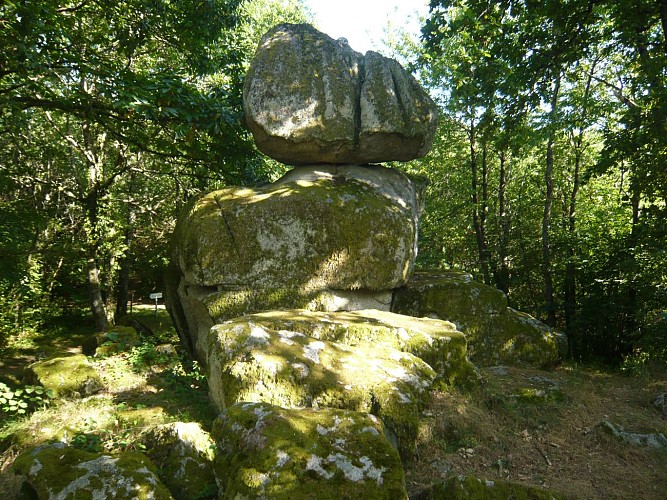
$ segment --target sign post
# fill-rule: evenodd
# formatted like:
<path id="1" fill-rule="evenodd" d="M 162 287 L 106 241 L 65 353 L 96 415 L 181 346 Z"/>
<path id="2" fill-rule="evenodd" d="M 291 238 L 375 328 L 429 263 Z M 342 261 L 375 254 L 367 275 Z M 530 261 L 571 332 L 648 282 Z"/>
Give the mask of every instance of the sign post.
<path id="1" fill-rule="evenodd" d="M 163 295 L 162 292 L 155 292 L 157 293 L 152 293 L 150 294 L 150 298 L 155 300 L 155 315 L 157 318 L 158 305 L 158 301 L 160 298 L 161 300 Z"/>

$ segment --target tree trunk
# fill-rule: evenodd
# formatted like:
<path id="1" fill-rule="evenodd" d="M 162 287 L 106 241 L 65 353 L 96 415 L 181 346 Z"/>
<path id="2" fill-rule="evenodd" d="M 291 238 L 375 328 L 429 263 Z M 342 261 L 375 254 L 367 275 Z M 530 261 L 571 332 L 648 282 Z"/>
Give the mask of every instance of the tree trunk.
<path id="1" fill-rule="evenodd" d="M 484 209 L 480 210 L 480 205 L 478 197 L 478 169 L 477 156 L 475 146 L 475 126 L 473 121 L 471 121 L 469 136 L 470 142 L 471 173 L 472 203 L 472 209 L 473 225 L 475 233 L 481 271 L 482 271 L 485 284 L 490 284 L 490 278 L 488 264 L 486 239 L 484 229 L 485 214 L 483 212 Z M 483 176 L 486 168 L 485 161 L 483 157 Z M 486 182 L 483 178 L 483 185 Z"/>
<path id="2" fill-rule="evenodd" d="M 127 304 L 129 296 L 129 282 L 133 263 L 132 250 L 136 219 L 136 214 L 132 203 L 128 203 L 127 224 L 124 234 L 124 242 L 125 250 L 119 263 L 118 280 L 116 288 L 116 308 L 114 316 L 115 321 L 127 315 Z M 135 183 L 134 174 L 131 174 L 129 184 L 130 194 L 132 194 Z"/>
<path id="3" fill-rule="evenodd" d="M 576 204 L 579 185 L 579 177 L 581 158 L 582 153 L 581 148 L 583 137 L 583 130 L 581 130 L 576 148 L 573 177 L 573 186 L 570 195 L 568 210 L 568 233 L 570 243 L 568 247 L 565 273 L 564 294 L 564 309 L 566 330 L 570 337 L 573 333 L 576 313 L 576 302 L 577 298 L 576 281 L 576 270 L 575 259 L 577 254 L 577 250 L 575 242 L 576 236 Z"/>
<path id="4" fill-rule="evenodd" d="M 131 270 L 131 261 L 130 248 L 132 237 L 132 228 L 125 229 L 125 244 L 127 248 L 124 256 L 120 259 L 119 266 L 116 290 L 116 307 L 114 315 L 114 320 L 117 321 L 124 316 L 126 316 L 128 311 L 127 304 L 129 297 L 129 281 Z"/>
<path id="5" fill-rule="evenodd" d="M 107 318 L 105 306 L 101 291 L 99 276 L 99 270 L 96 259 L 96 252 L 93 250 L 87 261 L 87 272 L 89 292 L 89 297 L 91 306 L 91 310 L 96 327 L 96 331 L 101 332 L 105 330 L 109 326 Z"/>
<path id="6" fill-rule="evenodd" d="M 507 170 L 506 166 L 507 158 L 505 150 L 501 150 L 499 154 L 499 159 L 500 163 L 498 189 L 497 193 L 498 201 L 499 230 L 498 243 L 498 263 L 494 271 L 494 280 L 497 287 L 509 296 L 509 269 L 507 251 L 507 243 L 509 239 L 509 222 L 506 211 L 506 200 Z"/>
<path id="7" fill-rule="evenodd" d="M 554 297 L 551 256 L 550 229 L 552 205 L 553 203 L 553 182 L 554 150 L 556 131 L 555 120 L 558 107 L 558 98 L 560 87 L 560 69 L 558 69 L 555 78 L 551 103 L 549 131 L 546 153 L 545 184 L 546 191 L 542 224 L 542 246 L 544 289 L 545 304 L 547 316 L 547 324 L 553 327 L 556 323 L 556 309 Z"/>
<path id="8" fill-rule="evenodd" d="M 87 280 L 89 291 L 89 297 L 92 315 L 98 332 L 104 331 L 109 325 L 107 317 L 105 305 L 100 282 L 100 275 L 98 262 L 100 241 L 98 222 L 98 201 L 99 193 L 95 187 L 88 194 L 86 202 L 88 220 L 87 241 L 88 248 L 87 271 Z"/>

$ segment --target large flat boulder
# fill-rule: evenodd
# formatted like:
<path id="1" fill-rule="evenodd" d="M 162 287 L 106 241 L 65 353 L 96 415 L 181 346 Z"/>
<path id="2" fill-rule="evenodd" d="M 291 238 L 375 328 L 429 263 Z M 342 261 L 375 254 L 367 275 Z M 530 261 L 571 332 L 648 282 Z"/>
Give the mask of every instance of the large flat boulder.
<path id="1" fill-rule="evenodd" d="M 412 271 L 416 250 L 418 216 L 421 209 L 419 191 L 423 186 L 396 170 L 376 166 L 372 167 L 302 167 L 272 185 L 259 188 L 244 188 L 234 187 L 212 192 L 193 201 L 179 219 L 174 235 L 174 261 L 188 284 L 218 287 L 222 289 L 246 288 L 265 289 L 283 288 L 307 291 L 326 289 L 343 289 L 389 290 L 406 283 Z"/>
<path id="2" fill-rule="evenodd" d="M 413 355 L 396 349 L 385 343 L 363 343 L 353 346 L 314 338 L 298 331 L 265 327 L 251 316 L 215 325 L 208 340 L 206 366 L 211 399 L 220 410 L 242 401 L 265 402 L 286 408 L 305 407 L 330 407 L 372 413 L 381 418 L 394 438 L 396 446 L 407 456 L 414 448 L 420 412 L 428 401 L 430 392 L 436 373 L 427 363 Z"/>
<path id="3" fill-rule="evenodd" d="M 346 312 L 325 313 L 302 310 L 288 310 L 270 311 L 251 315 L 247 318 L 254 323 L 275 330 L 286 330 L 299 332 L 316 339 L 340 343 L 352 347 L 360 345 L 388 345 L 395 349 L 412 354 L 424 361 L 436 371 L 436 380 L 447 385 L 468 386 L 477 382 L 478 376 L 475 368 L 467 358 L 467 348 L 465 336 L 450 322 L 426 318 L 416 318 L 378 310 L 369 309 Z"/>
<path id="4" fill-rule="evenodd" d="M 238 403 L 226 409 L 214 423 L 213 434 L 220 450 L 216 463 L 216 474 L 220 485 L 219 498 L 332 499 L 350 498 L 367 499 L 407 499 L 404 474 L 398 454 L 384 437 L 382 422 L 371 415 L 346 410 L 324 409 L 286 409 L 263 403 Z"/>
<path id="5" fill-rule="evenodd" d="M 437 318 L 453 322 L 467 338 L 469 358 L 475 363 L 482 366 L 505 364 L 540 366 L 552 365 L 567 356 L 567 339 L 565 335 L 549 327 L 531 316 L 508 307 L 507 299 L 502 292 L 492 287 L 474 281 L 470 275 L 461 271 L 416 272 L 410 282 L 393 293 L 392 312 L 413 316 Z"/>
<path id="6" fill-rule="evenodd" d="M 182 340 L 192 356 L 205 364 L 206 340 L 211 329 L 215 324 L 262 311 L 282 309 L 299 309 L 328 312 L 349 311 L 364 309 L 376 309 L 389 312 L 392 296 L 392 291 L 373 292 L 364 290 L 332 290 L 328 289 L 308 291 L 284 288 L 272 289 L 262 289 L 242 288 L 231 290 L 218 290 L 214 288 L 187 284 L 181 277 L 178 287 L 169 291 L 170 302 L 169 307 Z"/>
<path id="7" fill-rule="evenodd" d="M 351 49 L 344 40 L 335 40 L 306 24 L 281 24 L 268 31 L 261 40 L 246 77 L 244 87 L 244 108 L 247 122 L 259 150 L 278 161 L 292 165 L 319 163 L 342 164 L 360 164 L 410 160 L 428 154 L 437 123 L 437 107 L 412 76 L 395 61 L 370 51 L 365 56 Z"/>

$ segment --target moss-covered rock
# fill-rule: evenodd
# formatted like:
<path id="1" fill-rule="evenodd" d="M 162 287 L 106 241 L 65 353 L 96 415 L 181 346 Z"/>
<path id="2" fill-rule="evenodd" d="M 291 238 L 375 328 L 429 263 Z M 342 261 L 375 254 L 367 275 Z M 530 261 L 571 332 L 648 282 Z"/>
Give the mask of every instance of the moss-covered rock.
<path id="1" fill-rule="evenodd" d="M 555 364 L 567 355 L 568 344 L 565 335 L 551 328 L 528 314 L 517 311 L 508 307 L 505 313 L 492 318 L 489 335 L 478 339 L 479 353 L 476 357 L 480 363 L 488 365 L 503 363 L 524 364 L 535 366 L 549 366 Z"/>
<path id="2" fill-rule="evenodd" d="M 181 339 L 194 358 L 205 364 L 205 354 L 203 350 L 211 327 L 215 324 L 262 311 L 284 309 L 303 309 L 311 311 L 348 311 L 371 308 L 388 311 L 391 303 L 392 291 L 373 292 L 362 290 L 319 290 L 308 292 L 291 289 L 252 289 L 248 288 L 218 291 L 214 288 L 186 284 L 182 278 L 179 286 L 174 290 L 171 301 L 175 311 L 182 311 L 177 327 Z M 200 338 L 204 342 L 204 346 L 200 342 Z"/>
<path id="3" fill-rule="evenodd" d="M 326 289 L 345 289 L 388 290 L 406 283 L 411 273 L 416 251 L 417 220 L 420 208 L 411 202 L 419 199 L 416 193 L 418 186 L 405 175 L 386 167 L 357 167 L 303 168 L 287 180 L 259 188 L 228 188 L 207 194 L 193 201 L 179 219 L 174 235 L 174 260 L 189 285 L 211 286 L 229 290 L 249 288 L 298 290 L 303 293 Z"/>
<path id="4" fill-rule="evenodd" d="M 284 407 L 332 407 L 372 413 L 380 417 L 393 434 L 396 445 L 406 455 L 413 449 L 417 431 L 419 412 L 428 401 L 430 389 L 436 374 L 428 364 L 411 354 L 399 351 L 386 344 L 360 344 L 353 347 L 338 343 L 315 339 L 297 331 L 270 329 L 246 317 L 212 327 L 207 351 L 208 383 L 213 401 L 220 410 L 241 401 L 266 402 Z"/>
<path id="5" fill-rule="evenodd" d="M 524 500 L 557 500 L 564 497 L 543 489 L 518 483 L 499 480 L 484 480 L 471 476 L 459 476 L 451 478 L 445 482 L 436 484 L 420 494 L 415 496 L 413 500 L 505 500 L 509 499 Z"/>
<path id="6" fill-rule="evenodd" d="M 27 383 L 42 385 L 45 389 L 53 391 L 54 395 L 60 397 L 85 397 L 99 391 L 103 386 L 102 380 L 84 354 L 42 360 L 32 364 L 26 369 L 25 378 Z"/>
<path id="7" fill-rule="evenodd" d="M 475 363 L 481 365 L 505 364 L 547 366 L 558 361 L 567 355 L 567 339 L 563 334 L 550 328 L 531 316 L 508 307 L 505 295 L 495 288 L 473 281 L 471 276 L 461 271 L 416 272 L 408 285 L 395 291 L 391 311 L 402 314 L 438 318 L 453 322 L 467 336 L 469 357 Z"/>
<path id="8" fill-rule="evenodd" d="M 27 475 L 25 489 L 40 499 L 91 499 L 104 498 L 149 500 L 171 499 L 169 492 L 158 478 L 155 466 L 146 456 L 138 452 L 125 452 L 114 456 L 84 451 L 59 443 L 38 447 L 17 457 L 13 466 L 16 473 Z"/>
<path id="9" fill-rule="evenodd" d="M 141 339 L 136 329 L 130 326 L 122 326 L 116 325 L 105 332 L 96 334 L 87 338 L 82 347 L 83 353 L 87 355 L 93 355 L 97 357 L 102 357 L 112 355 L 121 352 L 127 351 L 133 347 L 137 346 L 141 343 Z"/>
<path id="10" fill-rule="evenodd" d="M 468 361 L 465 336 L 450 322 L 426 318 L 416 318 L 373 309 L 344 312 L 312 312 L 304 310 L 291 310 L 269 311 L 248 316 L 247 320 L 274 330 L 286 330 L 298 332 L 317 339 L 336 342 L 351 346 L 367 345 L 372 348 L 380 344 L 388 345 L 401 351 L 411 353 L 424 361 L 434 369 L 437 375 L 436 380 L 451 384 L 467 386 L 477 381 L 478 377 L 474 366 Z"/>
<path id="11" fill-rule="evenodd" d="M 347 43 L 333 39 L 308 25 L 281 24 L 273 28 L 263 36 L 245 79 L 244 90 L 244 108 L 246 119 L 259 150 L 277 160 L 290 165 L 314 164 L 360 164 L 410 160 L 428 154 L 437 124 L 437 107 L 411 74 L 404 70 L 398 62 L 374 52 L 368 52 L 365 57 L 351 49 Z"/>
<path id="12" fill-rule="evenodd" d="M 181 500 L 217 498 L 217 488 L 213 471 L 213 464 L 216 448 L 215 443 L 208 433 L 197 423 L 176 422 L 152 427 L 143 433 L 141 440 L 146 448 L 146 453 L 158 468 L 159 477 L 170 491 L 176 500 Z"/>
<path id="13" fill-rule="evenodd" d="M 220 488 L 220 496 L 224 499 L 243 498 L 310 499 L 406 499 L 404 475 L 399 456 L 383 435 L 383 427 L 380 421 L 371 415 L 346 410 L 324 409 L 286 409 L 263 403 L 239 403 L 227 408 L 214 423 L 213 435 L 220 449 L 215 468 Z"/>

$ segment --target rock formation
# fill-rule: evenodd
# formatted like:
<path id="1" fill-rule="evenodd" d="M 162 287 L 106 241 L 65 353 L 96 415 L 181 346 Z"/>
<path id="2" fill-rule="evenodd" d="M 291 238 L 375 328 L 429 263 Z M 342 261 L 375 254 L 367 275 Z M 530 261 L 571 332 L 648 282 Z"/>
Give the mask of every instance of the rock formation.
<path id="1" fill-rule="evenodd" d="M 328 164 L 364 164 L 391 161 L 407 161 L 427 154 L 431 146 L 437 122 L 437 107 L 415 79 L 395 61 L 374 52 L 368 52 L 365 56 L 352 50 L 345 41 L 337 41 L 307 25 L 282 24 L 275 27 L 263 36 L 246 78 L 244 88 L 244 106 L 247 122 L 259 150 L 277 160 L 290 165 Z"/>
<path id="2" fill-rule="evenodd" d="M 468 359 L 467 334 L 478 362 L 548 364 L 560 358 L 558 335 L 508 307 L 503 293 L 472 281 L 462 272 L 412 276 L 425 181 L 373 163 L 410 160 L 428 153 L 436 126 L 436 107 L 426 93 L 397 62 L 370 51 L 364 56 L 307 25 L 278 25 L 263 37 L 243 87 L 246 120 L 260 151 L 295 168 L 271 185 L 255 188 L 230 187 L 201 196 L 190 203 L 179 220 L 174 234 L 173 259 L 167 286 L 167 304 L 182 341 L 206 370 L 212 401 L 221 413 L 214 425 L 214 437 L 221 452 L 214 467 L 219 497 L 300 495 L 317 490 L 320 498 L 357 497 L 405 498 L 400 457 L 408 457 L 414 450 L 420 416 L 434 386 L 476 384 L 479 374 Z"/>
<path id="3" fill-rule="evenodd" d="M 398 63 L 373 52 L 362 55 L 306 25 L 279 25 L 264 35 L 245 81 L 244 100 L 247 122 L 259 149 L 273 158 L 296 167 L 271 185 L 254 188 L 229 187 L 192 200 L 178 221 L 173 237 L 172 264 L 167 278 L 166 303 L 182 342 L 206 370 L 211 399 L 220 413 L 213 425 L 213 440 L 198 424 L 178 422 L 146 430 L 141 438 L 149 456 L 134 452 L 111 455 L 87 452 L 57 444 L 37 448 L 16 459 L 16 470 L 27 475 L 27 493 L 42 498 L 84 494 L 122 498 L 303 498 L 407 498 L 401 460 L 415 451 L 421 416 L 435 387 L 476 385 L 480 374 L 467 356 L 482 364 L 552 364 L 565 354 L 565 338 L 530 317 L 507 307 L 506 296 L 493 288 L 473 282 L 468 274 L 455 271 L 413 274 L 425 181 L 374 163 L 415 159 L 428 153 L 436 126 L 436 107 L 426 93 Z M 57 358 L 32 365 L 30 374 L 47 388 L 62 395 L 87 395 L 102 387 L 83 355 Z M 117 328 L 95 338 L 86 352 L 102 354 L 129 348 L 139 337 L 133 329 Z M 489 485 L 473 479 L 452 480 L 441 488 L 504 495 L 514 484 Z M 425 498 L 441 497 L 438 485 Z"/>

